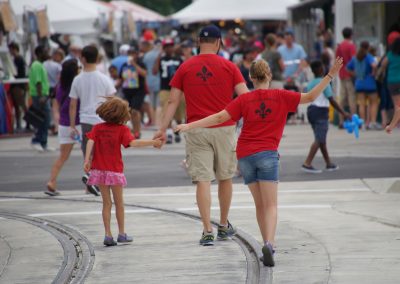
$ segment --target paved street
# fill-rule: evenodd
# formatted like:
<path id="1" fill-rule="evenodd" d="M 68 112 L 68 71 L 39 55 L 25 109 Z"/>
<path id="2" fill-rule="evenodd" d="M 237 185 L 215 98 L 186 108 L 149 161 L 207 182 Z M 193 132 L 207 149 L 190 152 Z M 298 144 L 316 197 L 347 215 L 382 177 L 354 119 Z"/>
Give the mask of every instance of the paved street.
<path id="1" fill-rule="evenodd" d="M 193 187 L 178 163 L 184 158 L 184 145 L 172 145 L 159 151 L 151 149 L 125 149 L 126 174 L 129 182 L 125 194 L 127 231 L 134 236 L 133 244 L 107 248 L 102 247 L 103 230 L 100 199 L 84 193 L 79 179 L 82 163 L 79 150 L 75 150 L 59 181 L 60 197 L 48 198 L 42 193 L 51 162 L 57 153 L 38 154 L 29 149 L 28 138 L 0 140 L 0 283 L 50 283 L 60 275 L 60 269 L 69 270 L 63 265 L 68 242 L 56 233 L 64 231 L 77 241 L 83 260 L 88 256 L 75 274 L 86 273 L 86 283 L 220 283 L 282 283 L 398 283 L 400 275 L 400 213 L 398 206 L 400 199 L 400 170 L 400 130 L 389 136 L 381 132 L 363 132 L 357 142 L 353 136 L 332 128 L 329 134 L 330 154 L 341 169 L 336 172 L 313 175 L 302 173 L 299 168 L 312 140 L 309 126 L 287 126 L 280 151 L 282 158 L 277 241 L 276 267 L 272 269 L 265 268 L 253 259 L 251 249 L 259 249 L 261 241 L 251 197 L 247 189 L 236 179 L 230 219 L 240 230 L 239 236 L 232 241 L 220 242 L 208 249 L 197 245 L 201 232 L 200 221 L 189 217 L 198 215 Z M 219 214 L 216 187 L 213 186 L 212 217 L 217 221 Z M 322 168 L 324 163 L 319 155 L 314 166 Z M 52 146 L 57 146 L 56 139 L 51 139 Z M 152 132 L 146 131 L 145 136 L 150 137 Z M 117 225 L 113 219 L 114 233 Z"/>

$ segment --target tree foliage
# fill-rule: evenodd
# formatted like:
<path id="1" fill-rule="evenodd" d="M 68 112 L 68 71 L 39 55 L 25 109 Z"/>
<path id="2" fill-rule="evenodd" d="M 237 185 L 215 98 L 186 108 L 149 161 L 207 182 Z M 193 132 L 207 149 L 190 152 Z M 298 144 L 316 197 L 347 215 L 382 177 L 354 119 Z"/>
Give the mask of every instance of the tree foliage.
<path id="1" fill-rule="evenodd" d="M 176 12 L 183 8 L 192 3 L 192 0 L 129 0 L 127 1 L 133 2 L 148 8 L 157 12 L 163 15 L 169 15 Z M 107 3 L 111 0 L 106 0 Z"/>

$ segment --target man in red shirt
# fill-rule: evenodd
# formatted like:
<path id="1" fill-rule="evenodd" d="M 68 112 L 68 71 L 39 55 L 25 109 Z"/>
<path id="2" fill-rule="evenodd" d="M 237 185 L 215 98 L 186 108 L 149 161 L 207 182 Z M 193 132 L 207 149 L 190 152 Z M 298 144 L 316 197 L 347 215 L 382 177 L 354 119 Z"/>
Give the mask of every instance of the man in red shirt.
<path id="1" fill-rule="evenodd" d="M 354 90 L 354 86 L 352 78 L 350 74 L 346 69 L 347 68 L 343 68 L 339 71 L 340 87 L 340 105 L 343 109 L 346 105 L 350 108 L 350 112 L 353 114 L 357 112 L 356 95 Z M 343 66 L 347 66 L 348 63 L 356 53 L 356 46 L 352 40 L 352 28 L 347 27 L 342 30 L 342 34 L 345 39 L 337 46 L 336 53 L 336 57 L 340 57 L 343 58 Z M 341 115 L 340 120 L 340 126 L 344 125 L 343 124 L 343 118 Z"/>
<path id="2" fill-rule="evenodd" d="M 238 95 L 248 92 L 245 81 L 236 65 L 217 55 L 222 43 L 220 30 L 214 24 L 203 28 L 200 32 L 198 40 L 200 49 L 200 54 L 189 59 L 181 65 L 170 82 L 172 88 L 168 106 L 159 131 L 155 134 L 155 138 L 162 138 L 165 142 L 165 132 L 184 94 L 187 107 L 187 121 L 191 122 L 199 120 L 224 109 L 233 99 L 234 91 Z M 198 129 L 186 133 L 186 151 L 189 175 L 197 186 L 197 203 L 204 227 L 202 236 L 200 240 L 200 245 L 213 245 L 214 237 L 210 217 L 211 198 L 210 189 L 211 181 L 218 179 L 218 192 L 220 208 L 220 225 L 218 229 L 218 239 L 223 240 L 228 239 L 235 234 L 235 230 L 228 220 L 228 216 L 232 195 L 232 178 L 236 170 L 236 159 L 235 154 L 236 142 L 234 121 L 230 120 L 215 127 Z"/>

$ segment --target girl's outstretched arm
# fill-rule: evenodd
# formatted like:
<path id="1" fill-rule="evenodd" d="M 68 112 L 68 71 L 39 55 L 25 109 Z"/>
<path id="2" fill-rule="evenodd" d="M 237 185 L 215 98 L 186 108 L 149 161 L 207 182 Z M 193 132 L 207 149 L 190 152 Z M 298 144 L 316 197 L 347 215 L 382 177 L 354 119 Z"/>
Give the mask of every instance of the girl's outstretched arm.
<path id="1" fill-rule="evenodd" d="M 180 132 L 180 131 L 184 132 L 195 128 L 202 128 L 217 125 L 223 123 L 227 121 L 232 118 L 231 117 L 230 115 L 226 110 L 222 110 L 221 112 L 214 114 L 200 120 L 187 124 L 181 124 L 177 126 L 174 130 L 176 132 Z"/>
<path id="2" fill-rule="evenodd" d="M 300 103 L 301 104 L 309 103 L 315 100 L 323 91 L 337 74 L 342 67 L 343 65 L 343 58 L 336 58 L 335 63 L 326 76 L 322 79 L 320 83 L 313 88 L 310 92 L 301 94 Z"/>
<path id="3" fill-rule="evenodd" d="M 84 171 L 88 173 L 91 167 L 91 159 L 92 151 L 94 144 L 94 140 L 89 139 L 86 146 L 86 151 L 84 163 Z"/>
<path id="4" fill-rule="evenodd" d="M 132 140 L 129 145 L 131 146 L 129 147 L 143 147 L 152 146 L 156 148 L 161 148 L 162 144 L 162 143 L 161 139 L 147 140 L 141 139 L 137 139 L 139 140 Z"/>

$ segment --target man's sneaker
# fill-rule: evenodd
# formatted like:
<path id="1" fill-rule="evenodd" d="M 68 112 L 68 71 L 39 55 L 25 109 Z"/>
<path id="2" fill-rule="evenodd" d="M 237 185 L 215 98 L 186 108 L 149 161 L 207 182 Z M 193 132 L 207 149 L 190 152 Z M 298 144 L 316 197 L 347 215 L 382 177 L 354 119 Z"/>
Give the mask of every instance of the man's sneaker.
<path id="1" fill-rule="evenodd" d="M 219 225 L 218 227 L 218 231 L 217 238 L 219 240 L 226 240 L 230 239 L 236 234 L 236 230 L 228 220 L 228 225 L 227 227 Z"/>
<path id="2" fill-rule="evenodd" d="M 214 244 L 214 236 L 212 232 L 203 233 L 205 232 L 203 232 L 202 236 L 199 242 L 200 245 L 205 246 L 213 246 Z"/>
<path id="3" fill-rule="evenodd" d="M 339 169 L 339 168 L 340 167 L 335 164 L 331 164 L 326 167 L 326 171 L 335 171 Z"/>
<path id="4" fill-rule="evenodd" d="M 87 180 L 88 182 L 89 176 L 86 174 L 85 173 L 82 177 L 82 181 L 86 186 L 88 192 L 96 196 L 99 196 L 99 193 L 95 185 L 87 185 Z"/>
<path id="5" fill-rule="evenodd" d="M 167 135 L 166 145 L 167 144 L 172 144 L 173 142 L 173 135 Z"/>
<path id="6" fill-rule="evenodd" d="M 322 170 L 314 168 L 313 166 L 307 166 L 303 164 L 301 168 L 304 172 L 316 174 L 322 173 Z"/>
<path id="7" fill-rule="evenodd" d="M 268 242 L 266 242 L 262 249 L 263 256 L 261 259 L 264 265 L 269 267 L 273 267 L 275 265 L 274 258 L 274 252 L 272 245 Z"/>
<path id="8" fill-rule="evenodd" d="M 116 246 L 117 244 L 118 243 L 114 241 L 113 237 L 111 237 L 105 236 L 103 243 L 106 246 Z"/>
<path id="9" fill-rule="evenodd" d="M 130 235 L 129 237 L 126 233 L 122 235 L 120 234 L 118 235 L 117 242 L 119 243 L 123 243 L 132 242 L 133 240 L 133 239 Z"/>
<path id="10" fill-rule="evenodd" d="M 181 137 L 179 133 L 176 133 L 174 134 L 175 138 L 176 139 L 174 139 L 176 143 L 180 143 L 181 141 Z"/>
<path id="11" fill-rule="evenodd" d="M 47 146 L 42 148 L 44 149 L 43 150 L 47 152 L 55 152 L 56 150 L 57 149 Z"/>
<path id="12" fill-rule="evenodd" d="M 31 146 L 33 149 L 39 152 L 43 152 L 45 151 L 41 145 L 37 143 L 32 143 Z"/>

